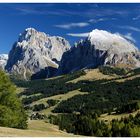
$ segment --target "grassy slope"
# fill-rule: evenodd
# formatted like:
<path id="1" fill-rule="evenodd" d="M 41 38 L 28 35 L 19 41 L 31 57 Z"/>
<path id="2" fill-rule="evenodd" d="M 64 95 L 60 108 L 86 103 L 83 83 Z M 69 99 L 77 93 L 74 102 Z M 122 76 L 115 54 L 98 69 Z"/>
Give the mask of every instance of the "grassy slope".
<path id="1" fill-rule="evenodd" d="M 16 129 L 12 128 L 0 127 L 0 136 L 3 137 L 72 137 L 76 135 L 65 133 L 67 132 L 60 131 L 57 126 L 47 123 L 43 122 L 45 121 L 37 120 L 32 120 L 32 121 L 30 120 L 28 124 L 29 124 L 29 126 L 28 130 L 24 130 Z"/>
<path id="2" fill-rule="evenodd" d="M 132 79 L 140 77 L 140 74 L 132 75 L 130 75 L 134 73 L 129 73 L 129 75 L 128 73 L 129 77 L 116 80 L 115 78 L 119 77 L 116 75 L 105 75 L 100 72 L 99 69 L 93 69 L 95 70 L 91 70 L 87 71 L 87 74 L 71 81 L 72 82 L 76 83 L 77 82 L 81 80 L 96 80 L 105 79 L 112 80 L 118 82 L 124 82 L 126 80 L 132 80 Z M 106 114 L 101 115 L 99 119 L 102 120 L 106 121 L 110 121 L 114 119 L 118 119 L 118 120 L 122 118 L 123 117 L 127 117 L 131 114 L 131 115 L 135 116 L 140 110 L 136 111 L 132 113 L 128 113 L 130 114 L 127 113 L 116 115 L 117 114 L 113 115 L 114 114 L 110 115 Z"/>
<path id="3" fill-rule="evenodd" d="M 79 77 L 73 80 L 69 81 L 67 81 L 67 83 L 70 82 L 77 83 L 79 81 L 84 80 L 88 80 L 90 81 L 95 80 L 106 79 L 115 81 L 119 82 L 123 82 L 123 81 L 132 79 L 138 77 L 140 77 L 140 75 L 139 74 L 134 76 L 132 76 L 129 74 L 130 76 L 128 78 L 124 78 L 116 80 L 117 77 L 118 79 L 118 76 L 114 74 L 115 75 L 106 75 L 100 72 L 99 69 L 90 69 L 85 71 L 86 73 L 86 74 Z M 30 106 L 34 106 L 33 105 L 42 103 L 46 104 L 46 101 L 50 99 L 59 100 L 59 103 L 56 104 L 56 105 L 49 108 L 45 109 L 41 111 L 40 112 L 40 113 L 44 113 L 45 115 L 54 114 L 51 112 L 61 101 L 66 100 L 69 98 L 70 98 L 76 95 L 83 94 L 88 94 L 87 92 L 83 93 L 85 92 L 81 92 L 78 90 L 73 90 L 75 91 L 71 91 L 66 94 L 61 94 L 45 98 L 41 99 L 37 101 L 32 102 L 30 105 Z M 104 115 L 104 119 L 107 119 L 108 117 L 109 120 L 114 118 L 120 118 L 121 115 L 114 115 L 108 116 L 107 114 L 106 118 Z M 55 78 L 51 78 L 51 79 L 55 79 L 58 77 L 53 77 Z M 125 116 L 124 113 L 123 116 Z M 127 113 L 126 116 L 128 115 Z"/>
<path id="4" fill-rule="evenodd" d="M 43 110 L 39 112 L 44 114 L 46 115 L 53 114 L 55 113 L 50 112 L 63 100 L 67 100 L 67 99 L 72 97 L 76 95 L 83 94 L 88 94 L 87 92 L 83 93 L 85 92 L 81 92 L 78 90 L 73 90 L 75 91 L 71 91 L 66 94 L 61 94 L 45 98 L 41 99 L 37 101 L 32 102 L 30 105 L 30 106 L 34 106 L 33 105 L 42 103 L 46 104 L 46 101 L 50 99 L 59 100 L 60 102 L 54 106 L 51 107 Z M 112 79 L 118 77 L 115 75 L 111 76 L 102 74 L 98 69 L 92 69 L 90 70 L 86 70 L 86 74 L 75 79 L 67 82 L 67 83 L 70 82 L 77 83 L 79 81 L 84 80 L 88 80 L 103 79 Z M 52 78 L 50 79 L 56 79 L 56 77 Z"/>
<path id="5" fill-rule="evenodd" d="M 47 109 L 42 110 L 41 113 L 44 113 L 46 115 L 51 114 L 55 114 L 51 112 L 62 100 L 67 100 L 69 98 L 73 97 L 73 96 L 81 94 L 81 95 L 85 94 L 89 94 L 85 92 L 81 92 L 77 90 L 73 90 L 75 91 L 68 92 L 67 94 L 62 94 L 54 96 L 49 97 L 41 100 L 37 102 L 41 102 L 40 101 L 42 102 L 42 100 L 45 101 L 49 99 L 59 100 L 60 102 L 54 106 L 51 107 Z"/>
<path id="6" fill-rule="evenodd" d="M 51 111 L 63 100 L 67 100 L 69 98 L 73 97 L 73 96 L 81 94 L 81 95 L 85 94 L 89 94 L 85 92 L 80 92 L 79 90 L 75 90 L 70 92 L 69 92 L 66 94 L 62 94 L 49 97 L 41 99 L 32 103 L 31 106 L 35 104 L 45 103 L 44 104 L 48 101 L 47 100 L 51 99 L 55 100 L 59 100 L 59 103 L 54 106 L 51 107 L 43 110 L 40 112 L 43 113 L 46 115 L 53 114 Z"/>
<path id="7" fill-rule="evenodd" d="M 105 120 L 103 121 L 109 122 L 113 120 L 113 119 L 117 119 L 120 120 L 123 116 L 123 118 L 128 117 L 129 117 L 130 114 L 134 116 L 139 112 L 140 112 L 140 110 L 137 110 L 137 111 L 130 113 L 125 113 L 116 115 L 116 114 L 107 115 L 109 114 L 103 114 L 98 118 L 101 120 Z"/>
<path id="8" fill-rule="evenodd" d="M 105 75 L 98 71 L 100 70 L 96 69 L 93 69 L 95 70 L 90 70 L 86 71 L 86 74 L 75 79 L 67 82 L 67 83 L 71 82 L 76 83 L 79 81 L 84 80 L 93 80 L 97 79 L 95 80 L 102 79 L 112 79 L 118 77 L 115 75 L 113 76 Z M 49 99 L 61 100 L 59 101 L 63 100 L 67 100 L 67 99 L 79 94 L 88 94 L 86 93 L 81 92 L 78 90 L 73 90 L 75 91 L 71 91 L 66 94 L 61 94 L 45 98 L 39 100 L 32 103 L 31 105 L 33 105 L 39 103 L 43 103 L 47 101 Z M 56 77 L 52 78 L 50 79 L 56 79 Z"/>
<path id="9" fill-rule="evenodd" d="M 58 131 L 58 127 L 48 123 L 46 123 L 42 121 L 29 121 L 29 129 L 27 130 L 21 130 L 9 128 L 6 128 L 0 127 L 0 136 L 33 136 L 31 137 L 39 136 L 43 137 L 44 136 L 74 136 L 74 135 L 66 133 L 67 132 L 63 132 L 59 130 Z M 101 73 L 98 69 L 93 69 L 95 70 L 86 70 L 86 75 L 81 76 L 71 81 L 67 81 L 75 83 L 81 80 L 92 80 L 107 79 L 112 80 L 118 77 L 119 76 L 113 75 L 105 75 Z M 60 102 L 63 100 L 67 100 L 67 99 L 79 94 L 86 94 L 88 93 L 83 93 L 78 90 L 73 90 L 75 91 L 71 91 L 66 94 L 62 94 L 49 97 L 41 99 L 32 103 L 31 105 L 42 103 L 46 102 L 48 99 L 52 99 L 59 100 Z M 101 115 L 100 119 L 104 120 L 108 120 L 109 121 L 113 119 L 118 119 L 122 117 L 126 117 L 130 114 L 113 115 L 109 115 L 103 114 L 105 115 Z M 41 111 L 41 113 L 43 113 L 47 115 L 53 113 L 51 112 L 59 103 L 54 106 L 47 109 Z M 130 76 L 130 77 L 117 80 L 115 81 L 119 82 L 123 82 L 123 81 L 128 79 L 132 79 L 136 77 L 140 77 L 140 74 L 135 75 L 137 76 Z M 23 90 L 24 89 L 19 89 L 18 93 Z M 132 114 L 134 115 L 137 113 L 135 112 Z M 53 78 L 56 79 L 57 77 Z M 52 77 L 51 79 L 53 79 Z"/>
<path id="10" fill-rule="evenodd" d="M 89 81 L 93 80 L 106 79 L 112 79 L 118 77 L 115 75 L 105 75 L 100 72 L 99 69 L 91 69 L 84 71 L 87 73 L 85 75 L 81 76 L 80 77 L 75 79 L 71 81 L 68 82 L 74 82 L 75 83 L 82 80 L 89 80 Z"/>

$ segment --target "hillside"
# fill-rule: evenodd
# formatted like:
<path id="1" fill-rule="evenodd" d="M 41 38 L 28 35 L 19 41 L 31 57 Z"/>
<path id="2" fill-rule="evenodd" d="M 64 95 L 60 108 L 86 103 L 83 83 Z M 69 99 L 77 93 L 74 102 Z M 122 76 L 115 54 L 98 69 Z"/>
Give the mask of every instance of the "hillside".
<path id="1" fill-rule="evenodd" d="M 27 130 L 16 129 L 12 128 L 0 127 L 0 137 L 60 137 L 58 136 L 63 137 L 73 137 L 76 135 L 69 134 L 65 132 L 59 130 L 57 126 L 43 122 L 44 121 L 34 120 L 33 121 L 29 121 L 28 125 L 29 125 Z"/>
<path id="2" fill-rule="evenodd" d="M 66 100 L 75 96 L 78 95 L 88 94 L 88 91 L 82 92 L 84 91 L 81 91 L 82 86 L 81 85 L 85 80 L 85 85 L 87 83 L 89 86 L 90 80 L 91 82 L 103 80 L 103 81 L 107 82 L 111 81 L 112 82 L 123 82 L 129 80 L 135 79 L 140 77 L 140 75 L 139 73 L 135 74 L 132 72 L 125 75 L 109 74 L 104 74 L 99 70 L 101 69 L 88 69 L 86 70 L 73 73 L 75 74 L 64 75 L 60 77 L 51 78 L 46 80 L 37 80 L 26 82 L 20 81 L 17 83 L 15 84 L 20 87 L 18 92 L 21 91 L 22 91 L 20 95 L 26 107 L 32 108 L 36 105 L 41 104 L 48 105 L 47 102 L 49 100 L 56 100 L 60 101 L 56 105 L 60 104 L 61 101 Z M 50 109 L 48 106 L 47 109 L 42 109 L 45 110 L 40 112 L 44 112 Z M 55 107 L 51 107 L 51 110 L 53 108 Z M 89 82 L 88 84 L 87 80 Z M 25 90 L 22 89 L 26 88 L 25 89 Z"/>
<path id="3" fill-rule="evenodd" d="M 90 120 L 90 114 L 97 114 L 99 120 L 111 125 L 113 120 L 113 119 L 122 121 L 122 117 L 129 118 L 130 113 L 135 117 L 139 111 L 140 107 L 139 105 L 140 101 L 139 91 L 140 71 L 139 69 L 132 70 L 128 69 L 111 67 L 106 66 L 104 67 L 100 67 L 96 69 L 90 69 L 82 70 L 65 75 L 60 76 L 43 80 L 21 81 L 14 81 L 18 88 L 18 92 L 17 90 L 18 95 L 22 100 L 25 109 L 27 110 L 29 118 L 32 120 L 44 120 L 49 122 L 45 125 L 49 127 L 50 123 L 58 125 L 60 130 L 65 130 L 70 133 L 74 133 L 80 135 L 85 135 L 85 133 L 75 133 L 69 125 L 75 123 L 72 121 L 76 120 L 78 113 L 82 117 L 87 117 L 87 115 Z M 36 128 L 34 124 L 33 129 Z M 91 135 L 90 133 L 86 135 Z M 69 114 L 68 116 L 65 114 Z M 63 119 L 65 120 L 63 123 Z"/>

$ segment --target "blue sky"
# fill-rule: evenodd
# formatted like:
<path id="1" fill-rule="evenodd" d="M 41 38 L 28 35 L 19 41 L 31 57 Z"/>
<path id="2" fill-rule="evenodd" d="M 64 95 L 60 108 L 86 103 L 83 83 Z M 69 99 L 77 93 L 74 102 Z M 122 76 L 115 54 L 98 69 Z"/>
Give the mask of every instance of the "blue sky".
<path id="1" fill-rule="evenodd" d="M 109 31 L 113 33 L 119 33 L 130 39 L 130 40 L 136 44 L 136 46 L 140 48 L 140 4 L 107 4 L 100 3 L 78 4 L 80 3 L 74 4 L 69 3 L 65 4 L 57 4 L 53 3 L 45 4 L 16 4 L 6 3 L 8 4 L 0 3 L 0 53 L 8 53 L 11 48 L 13 44 L 17 39 L 19 34 L 23 32 L 26 28 L 31 27 L 44 32 L 51 35 L 56 35 L 61 36 L 67 39 L 70 43 L 72 45 L 77 41 L 81 39 L 86 37 L 87 33 L 95 29 L 100 29 Z"/>

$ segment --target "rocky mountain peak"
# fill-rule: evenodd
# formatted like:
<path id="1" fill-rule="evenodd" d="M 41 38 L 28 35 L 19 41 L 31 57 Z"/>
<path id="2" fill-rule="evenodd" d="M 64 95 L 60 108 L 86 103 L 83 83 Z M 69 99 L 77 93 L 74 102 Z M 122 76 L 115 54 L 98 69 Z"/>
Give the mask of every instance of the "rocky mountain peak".
<path id="1" fill-rule="evenodd" d="M 62 74 L 67 73 L 81 69 L 86 68 L 95 68 L 101 65 L 105 65 L 122 66 L 133 68 L 140 67 L 140 53 L 137 47 L 132 43 L 128 40 L 127 40 L 121 35 L 117 33 L 111 33 L 107 31 L 95 29 L 89 33 L 89 36 L 84 40 L 78 42 L 71 50 L 66 52 L 63 56 L 61 62 L 58 72 L 58 74 Z"/>
<path id="2" fill-rule="evenodd" d="M 24 41 L 28 42 L 27 41 L 31 42 L 36 41 L 43 41 L 49 36 L 43 32 L 40 32 L 33 28 L 28 28 L 24 30 L 23 33 L 20 33 L 18 39 L 19 44 L 21 42 L 26 42 Z"/>
<path id="3" fill-rule="evenodd" d="M 13 47 L 9 54 L 9 58 L 7 63 L 6 68 L 7 71 L 13 73 L 11 72 L 17 73 L 23 75 L 26 80 L 27 75 L 32 75 L 39 72 L 44 69 L 52 67 L 52 68 L 57 69 L 62 56 L 64 52 L 70 49 L 70 44 L 64 38 L 56 36 L 50 36 L 44 33 L 45 32 L 40 32 L 36 30 L 33 28 L 27 28 L 23 33 L 19 35 L 18 40 L 18 41 L 14 43 Z M 47 76 L 48 78 L 51 72 L 48 70 Z"/>

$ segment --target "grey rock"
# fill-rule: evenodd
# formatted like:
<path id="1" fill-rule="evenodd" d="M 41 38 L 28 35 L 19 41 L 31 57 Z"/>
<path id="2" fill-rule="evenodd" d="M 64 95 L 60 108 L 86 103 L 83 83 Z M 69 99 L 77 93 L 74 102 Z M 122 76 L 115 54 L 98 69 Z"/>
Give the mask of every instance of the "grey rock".
<path id="1" fill-rule="evenodd" d="M 49 68 L 53 68 L 57 69 L 62 56 L 64 52 L 70 49 L 70 46 L 68 42 L 64 38 L 56 36 L 50 36 L 42 32 L 39 32 L 33 28 L 27 28 L 19 37 L 17 42 L 13 45 L 13 47 L 9 54 L 9 58 L 6 66 L 6 70 L 10 73 L 15 73 L 23 76 L 24 79 L 26 79 L 31 76 L 45 69 L 47 70 L 46 77 L 50 77 L 49 73 L 53 74 L 49 71 Z"/>
<path id="2" fill-rule="evenodd" d="M 0 67 L 3 71 L 4 70 L 7 63 L 8 58 L 8 54 L 0 54 Z"/>
<path id="3" fill-rule="evenodd" d="M 133 43 L 128 40 L 127 40 L 122 36 L 118 34 L 113 34 L 109 32 L 95 29 L 96 30 L 93 30 L 85 40 L 82 40 L 77 43 L 68 51 L 63 54 L 61 62 L 58 70 L 57 75 L 64 74 L 78 70 L 88 68 L 95 68 L 101 65 L 123 66 L 128 67 L 135 68 L 140 67 L 140 53 Z"/>

